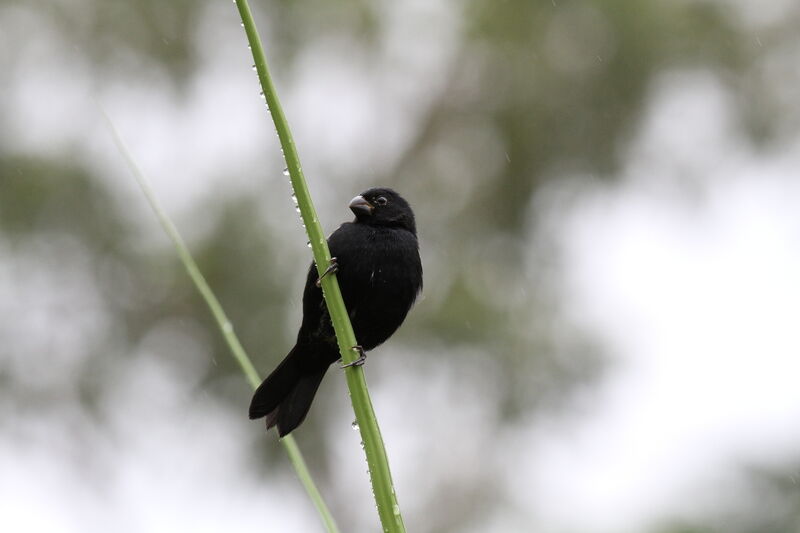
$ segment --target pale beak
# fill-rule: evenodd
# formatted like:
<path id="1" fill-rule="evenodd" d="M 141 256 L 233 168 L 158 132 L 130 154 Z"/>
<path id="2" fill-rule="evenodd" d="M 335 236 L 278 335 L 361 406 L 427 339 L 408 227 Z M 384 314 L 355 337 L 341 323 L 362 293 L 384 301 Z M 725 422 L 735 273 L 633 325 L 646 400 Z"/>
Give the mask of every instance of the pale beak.
<path id="1" fill-rule="evenodd" d="M 364 197 L 359 195 L 353 198 L 350 203 L 349 207 L 353 212 L 356 216 L 361 215 L 371 215 L 372 211 L 374 210 L 374 206 L 367 201 Z"/>

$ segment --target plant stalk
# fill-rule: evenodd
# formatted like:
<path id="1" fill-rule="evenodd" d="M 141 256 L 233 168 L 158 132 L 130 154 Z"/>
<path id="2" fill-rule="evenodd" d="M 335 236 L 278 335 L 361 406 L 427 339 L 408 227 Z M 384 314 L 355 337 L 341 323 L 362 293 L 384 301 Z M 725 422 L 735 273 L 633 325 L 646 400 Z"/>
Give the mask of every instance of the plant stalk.
<path id="1" fill-rule="evenodd" d="M 331 258 L 327 243 L 318 220 L 302 170 L 294 142 L 269 72 L 263 48 L 247 0 L 235 0 L 249 42 L 258 76 L 267 105 L 278 134 L 289 174 L 291 184 L 309 240 L 319 275 L 328 267 Z M 404 533 L 405 529 L 393 486 L 387 455 L 369 395 L 363 369 L 359 366 L 351 366 L 344 371 L 354 411 L 364 445 L 374 495 L 383 531 L 387 533 Z M 332 320 L 343 363 L 354 362 L 358 354 L 354 348 L 357 343 L 335 275 L 327 275 L 322 280 L 323 294 Z"/>
<path id="2" fill-rule="evenodd" d="M 235 333 L 232 325 L 218 300 L 199 269 L 182 237 L 173 223 L 161 206 L 146 178 L 137 165 L 108 116 L 102 112 L 117 147 L 123 156 L 130 170 L 167 235 L 172 241 L 184 267 L 209 308 L 233 356 L 239 364 L 246 379 L 253 389 L 257 388 L 262 381 L 259 375 Z M 293 437 L 289 434 L 281 441 L 300 480 L 318 512 L 328 533 L 340 533 L 332 515 L 314 482 L 302 454 Z"/>

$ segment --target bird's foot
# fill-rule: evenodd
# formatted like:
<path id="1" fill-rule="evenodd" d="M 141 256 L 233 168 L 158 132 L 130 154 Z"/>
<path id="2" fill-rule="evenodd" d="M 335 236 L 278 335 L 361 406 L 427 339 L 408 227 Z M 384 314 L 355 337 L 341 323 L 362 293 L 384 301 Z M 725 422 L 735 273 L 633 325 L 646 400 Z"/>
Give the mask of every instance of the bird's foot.
<path id="1" fill-rule="evenodd" d="M 316 281 L 316 287 L 320 287 L 323 279 L 330 274 L 338 272 L 338 263 L 336 257 L 331 257 L 329 266 L 326 269 L 319 277 Z"/>
<path id="2" fill-rule="evenodd" d="M 354 366 L 362 366 L 365 362 L 367 357 L 365 351 L 361 345 L 356 345 L 351 348 L 359 353 L 359 357 L 352 362 L 346 364 L 342 364 L 339 368 L 343 369 Z"/>

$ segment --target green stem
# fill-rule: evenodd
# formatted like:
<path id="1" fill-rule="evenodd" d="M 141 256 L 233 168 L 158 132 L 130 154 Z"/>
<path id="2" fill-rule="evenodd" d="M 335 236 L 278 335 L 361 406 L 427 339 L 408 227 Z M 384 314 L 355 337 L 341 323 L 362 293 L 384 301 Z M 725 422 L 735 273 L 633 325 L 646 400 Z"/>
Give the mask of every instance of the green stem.
<path id="1" fill-rule="evenodd" d="M 200 271 L 189 250 L 177 229 L 161 206 L 147 180 L 130 154 L 109 117 L 102 112 L 117 147 L 124 157 L 128 166 L 163 228 L 173 243 L 184 267 L 211 311 L 233 356 L 239 364 L 247 380 L 253 389 L 259 386 L 261 379 L 235 333 L 232 325 L 221 305 Z M 312 478 L 302 455 L 293 437 L 289 435 L 281 440 L 297 474 L 318 512 L 329 533 L 339 533 L 339 529 Z"/>
<path id="2" fill-rule="evenodd" d="M 295 197 L 309 238 L 319 275 L 326 269 L 331 257 L 306 184 L 295 145 L 292 136 L 269 73 L 264 52 L 247 0 L 235 0 L 241 17 L 253 56 L 260 83 L 282 147 Z M 366 455 L 376 504 L 384 532 L 391 533 L 406 532 L 394 491 L 387 456 L 369 395 L 363 370 L 360 366 L 353 366 L 344 371 Z M 357 352 L 352 348 L 357 344 L 335 275 L 329 275 L 322 280 L 322 289 L 336 334 L 343 362 L 348 363 L 356 360 Z"/>

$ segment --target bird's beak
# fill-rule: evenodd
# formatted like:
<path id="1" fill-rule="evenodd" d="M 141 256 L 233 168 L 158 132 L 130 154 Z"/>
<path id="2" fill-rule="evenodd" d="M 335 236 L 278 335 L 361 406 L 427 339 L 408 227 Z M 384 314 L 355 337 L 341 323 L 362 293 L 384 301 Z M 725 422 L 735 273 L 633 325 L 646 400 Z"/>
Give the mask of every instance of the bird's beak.
<path id="1" fill-rule="evenodd" d="M 359 195 L 353 198 L 350 203 L 349 207 L 353 212 L 356 216 L 360 215 L 371 215 L 372 211 L 374 210 L 374 206 L 367 201 L 364 197 Z"/>

